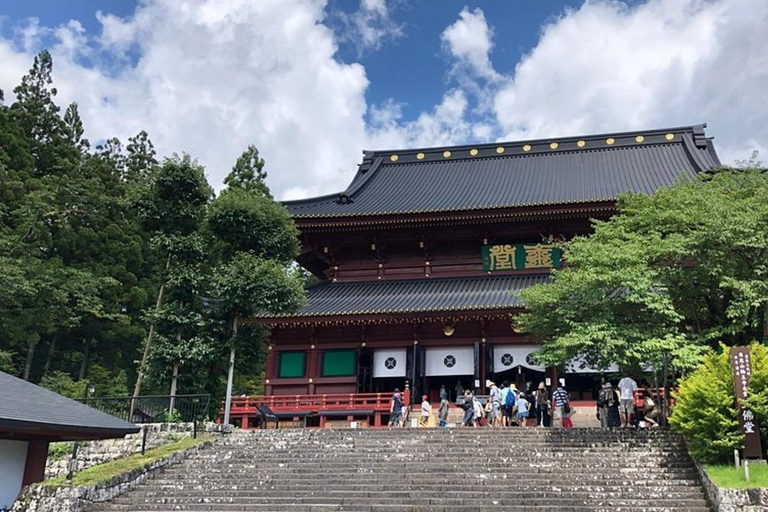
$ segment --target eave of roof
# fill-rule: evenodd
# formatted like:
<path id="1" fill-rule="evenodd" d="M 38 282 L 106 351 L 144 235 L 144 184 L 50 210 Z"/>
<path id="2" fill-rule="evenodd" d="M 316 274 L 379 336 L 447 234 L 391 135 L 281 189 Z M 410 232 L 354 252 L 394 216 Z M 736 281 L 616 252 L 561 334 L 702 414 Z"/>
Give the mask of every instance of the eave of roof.
<path id="1" fill-rule="evenodd" d="M 426 313 L 436 314 L 499 311 L 523 308 L 522 303 L 515 293 L 533 285 L 548 282 L 549 276 L 545 274 L 508 274 L 450 278 L 432 278 L 334 283 L 330 281 L 321 282 L 307 288 L 307 305 L 296 313 L 276 315 L 257 315 L 254 320 L 266 323 L 288 319 L 337 318 L 359 316 L 384 316 Z"/>
<path id="2" fill-rule="evenodd" d="M 308 219 L 343 219 L 450 212 L 481 211 L 553 205 L 577 205 L 614 201 L 618 194 L 631 191 L 649 193 L 674 183 L 682 176 L 688 177 L 720 165 L 710 140 L 705 137 L 703 124 L 688 127 L 526 141 L 417 149 L 364 152 L 364 160 L 349 187 L 342 193 L 284 203 L 297 221 Z"/>
<path id="3" fill-rule="evenodd" d="M 59 439 L 87 439 L 90 435 L 94 438 L 122 437 L 127 434 L 140 431 L 138 426 L 97 410 L 33 384 L 0 371 L 0 430 L 31 435 L 38 433 L 45 437 L 55 437 Z"/>

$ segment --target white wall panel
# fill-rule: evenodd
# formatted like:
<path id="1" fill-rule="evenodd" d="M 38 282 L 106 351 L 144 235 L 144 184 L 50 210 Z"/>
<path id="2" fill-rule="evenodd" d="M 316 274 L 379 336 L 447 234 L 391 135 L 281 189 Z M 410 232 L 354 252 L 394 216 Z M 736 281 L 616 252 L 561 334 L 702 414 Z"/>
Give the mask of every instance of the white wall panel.
<path id="1" fill-rule="evenodd" d="M 474 347 L 430 347 L 426 348 L 425 372 L 426 376 L 472 375 L 474 375 Z"/>

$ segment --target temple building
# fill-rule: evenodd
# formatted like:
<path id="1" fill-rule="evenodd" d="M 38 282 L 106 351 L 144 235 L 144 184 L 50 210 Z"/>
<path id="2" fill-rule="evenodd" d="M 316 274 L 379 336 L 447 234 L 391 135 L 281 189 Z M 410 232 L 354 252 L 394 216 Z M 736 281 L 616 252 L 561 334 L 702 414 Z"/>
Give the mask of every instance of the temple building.
<path id="1" fill-rule="evenodd" d="M 318 279 L 307 290 L 307 305 L 296 313 L 253 319 L 271 326 L 265 385 L 267 395 L 295 396 L 390 392 L 409 381 L 415 398 L 425 392 L 434 401 L 442 384 L 454 399 L 457 387 L 485 392 L 488 380 L 516 382 L 518 388 L 558 378 L 556 370 L 538 366 L 532 356 L 538 345 L 514 328 L 513 317 L 525 309 L 515 292 L 546 281 L 552 269 L 560 267 L 567 259 L 554 242 L 590 232 L 592 219 L 608 219 L 614 212 L 617 195 L 628 192 L 650 193 L 720 165 L 710 138 L 705 136 L 705 124 L 690 127 L 463 146 L 366 152 L 353 180 L 344 192 L 285 203 L 301 233 L 302 252 L 297 262 Z M 569 389 L 587 399 L 595 378 L 590 369 L 576 369 L 567 376 Z"/>

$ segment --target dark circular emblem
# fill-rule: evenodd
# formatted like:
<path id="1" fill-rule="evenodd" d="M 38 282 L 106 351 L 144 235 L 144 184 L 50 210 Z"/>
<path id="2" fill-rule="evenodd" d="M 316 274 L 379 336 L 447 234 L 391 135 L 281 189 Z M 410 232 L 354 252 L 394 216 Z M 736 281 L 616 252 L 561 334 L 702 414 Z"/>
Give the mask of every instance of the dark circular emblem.
<path id="1" fill-rule="evenodd" d="M 385 367 L 390 370 L 394 369 L 397 365 L 397 360 L 393 357 L 389 357 L 385 360 L 384 365 Z"/>
<path id="2" fill-rule="evenodd" d="M 508 353 L 506 353 L 501 356 L 501 362 L 503 366 L 511 366 L 513 363 L 514 359 L 512 355 Z"/>
<path id="3" fill-rule="evenodd" d="M 444 359 L 444 365 L 449 368 L 450 368 L 454 367 L 456 363 L 456 358 L 452 355 L 447 355 Z"/>
<path id="4" fill-rule="evenodd" d="M 529 365 L 534 366 L 539 366 L 534 359 L 536 352 L 532 352 L 526 356 L 526 361 Z"/>

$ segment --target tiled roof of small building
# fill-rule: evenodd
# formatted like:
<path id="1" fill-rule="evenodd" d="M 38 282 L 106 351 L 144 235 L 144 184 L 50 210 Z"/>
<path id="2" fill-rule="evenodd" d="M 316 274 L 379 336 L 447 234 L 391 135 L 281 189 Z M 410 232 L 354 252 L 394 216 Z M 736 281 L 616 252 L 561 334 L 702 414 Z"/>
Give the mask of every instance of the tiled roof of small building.
<path id="1" fill-rule="evenodd" d="M 492 275 L 483 276 L 448 278 L 428 278 L 409 280 L 390 280 L 366 282 L 350 282 L 336 283 L 326 281 L 307 287 L 307 305 L 294 314 L 264 316 L 261 318 L 277 318 L 322 316 L 400 314 L 427 312 L 453 312 L 517 308 L 523 305 L 515 293 L 535 284 L 546 283 L 548 275 Z"/>
<path id="2" fill-rule="evenodd" d="M 51 437 L 52 432 L 58 433 L 57 439 L 79 439 L 113 437 L 122 437 L 127 434 L 140 431 L 138 426 L 92 408 L 36 385 L 0 371 L 0 431 L 8 431 L 32 435 L 36 434 Z"/>
<path id="3" fill-rule="evenodd" d="M 350 186 L 342 193 L 283 203 L 295 218 L 308 218 L 388 215 L 598 202 L 614 200 L 620 193 L 633 192 L 652 193 L 679 180 L 720 165 L 711 140 L 706 138 L 703 125 L 689 127 L 528 141 L 421 149 L 364 152 L 364 160 Z"/>

